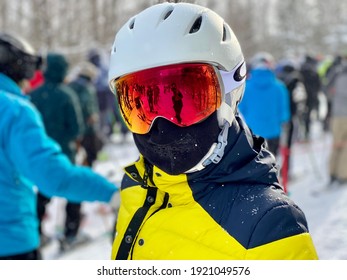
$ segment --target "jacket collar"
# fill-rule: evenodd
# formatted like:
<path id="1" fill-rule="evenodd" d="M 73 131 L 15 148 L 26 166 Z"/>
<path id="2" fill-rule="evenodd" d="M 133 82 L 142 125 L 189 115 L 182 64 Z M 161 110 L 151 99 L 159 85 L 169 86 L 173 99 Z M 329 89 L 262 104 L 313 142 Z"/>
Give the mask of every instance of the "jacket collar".
<path id="1" fill-rule="evenodd" d="M 28 99 L 28 97 L 24 95 L 20 88 L 12 79 L 5 75 L 1 73 L 0 74 L 0 89 L 4 91 L 12 94 L 25 99 Z"/>
<path id="2" fill-rule="evenodd" d="M 197 181 L 204 181 L 220 183 L 251 184 L 273 184 L 278 183 L 278 172 L 275 157 L 267 150 L 264 138 L 253 135 L 253 134 L 248 127 L 240 117 L 236 116 L 231 127 L 229 128 L 228 141 L 223 158 L 217 165 L 211 164 L 201 171 L 191 175 L 190 179 Z"/>

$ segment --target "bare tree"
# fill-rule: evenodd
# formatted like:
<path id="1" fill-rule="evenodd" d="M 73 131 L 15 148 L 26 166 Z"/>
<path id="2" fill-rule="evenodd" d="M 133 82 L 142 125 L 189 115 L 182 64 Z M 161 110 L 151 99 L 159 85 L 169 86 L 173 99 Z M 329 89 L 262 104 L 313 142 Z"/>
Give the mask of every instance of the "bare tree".
<path id="1" fill-rule="evenodd" d="M 310 51 L 316 53 L 342 52 L 346 50 L 347 36 L 347 2 L 338 0 L 294 0 L 288 1 L 270 0 L 266 1 L 246 0 L 169 0 L 169 2 L 186 2 L 199 4 L 209 7 L 221 15 L 232 28 L 239 40 L 246 58 L 261 50 L 271 51 L 275 56 L 280 56 L 290 51 L 298 53 Z M 151 5 L 166 1 L 162 0 L 65 0 L 58 1 L 51 0 L 0 0 L 0 30 L 14 32 L 19 34 L 31 40 L 35 47 L 41 50 L 59 50 L 75 60 L 82 59 L 90 48 L 99 47 L 108 52 L 111 47 L 114 36 L 121 26 L 132 16 Z"/>
<path id="2" fill-rule="evenodd" d="M 8 3 L 5 1 L 1 1 L 0 4 L 0 27 L 3 27 L 0 29 L 7 29 L 8 21 L 7 22 L 8 8 Z"/>

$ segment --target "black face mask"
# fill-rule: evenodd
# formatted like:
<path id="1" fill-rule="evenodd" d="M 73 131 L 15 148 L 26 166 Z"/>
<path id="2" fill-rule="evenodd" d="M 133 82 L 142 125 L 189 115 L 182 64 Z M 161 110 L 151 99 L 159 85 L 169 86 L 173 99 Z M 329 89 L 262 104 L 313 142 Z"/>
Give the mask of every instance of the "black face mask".
<path id="1" fill-rule="evenodd" d="M 135 143 L 141 154 L 152 164 L 158 167 L 167 173 L 173 175 L 181 174 L 198 164 L 202 158 L 206 155 L 214 142 L 217 142 L 218 136 L 221 130 L 218 125 L 217 114 L 216 111 L 204 121 L 188 127 L 180 127 L 163 118 L 159 118 L 155 120 L 149 133 L 145 134 L 135 134 L 133 135 Z"/>

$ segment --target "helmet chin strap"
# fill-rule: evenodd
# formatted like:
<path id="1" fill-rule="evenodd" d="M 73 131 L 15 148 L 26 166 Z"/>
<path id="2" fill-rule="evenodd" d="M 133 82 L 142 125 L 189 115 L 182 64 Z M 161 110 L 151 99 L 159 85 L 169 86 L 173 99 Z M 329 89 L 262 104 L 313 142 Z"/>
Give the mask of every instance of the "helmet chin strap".
<path id="1" fill-rule="evenodd" d="M 210 164 L 212 163 L 217 164 L 222 158 L 224 154 L 224 150 L 228 142 L 227 142 L 229 127 L 230 129 L 230 125 L 226 120 L 224 124 L 224 125 L 218 137 L 218 142 L 215 147 L 212 154 L 201 164 L 205 167 Z"/>
<path id="2" fill-rule="evenodd" d="M 219 162 L 222 158 L 224 154 L 224 150 L 228 142 L 227 143 L 229 129 L 231 125 L 234 114 L 231 106 L 227 103 L 231 104 L 231 100 L 229 101 L 228 99 L 228 103 L 223 102 L 217 112 L 219 124 L 222 129 L 218 137 L 218 141 L 212 152 L 201 164 L 205 167 L 211 163 L 218 164 Z M 230 93 L 229 92 L 226 96 L 230 97 Z"/>
<path id="3" fill-rule="evenodd" d="M 225 148 L 227 144 L 228 132 L 234 118 L 234 112 L 232 108 L 232 93 L 227 93 L 225 96 L 225 101 L 221 105 L 217 112 L 219 125 L 221 127 L 221 131 L 218 137 L 218 142 L 213 144 L 210 149 L 208 153 L 203 157 L 199 163 L 189 170 L 184 173 L 190 173 L 202 170 L 211 163 L 218 164 L 223 157 Z M 239 92 L 238 88 L 235 92 Z"/>
<path id="4" fill-rule="evenodd" d="M 218 136 L 218 142 L 213 144 L 210 149 L 208 153 L 204 156 L 198 164 L 189 170 L 184 173 L 190 173 L 202 170 L 203 169 L 208 165 L 212 163 L 217 164 L 222 158 L 224 154 L 224 150 L 227 144 L 228 133 L 230 126 L 229 122 L 225 121 L 222 129 L 219 135 Z"/>

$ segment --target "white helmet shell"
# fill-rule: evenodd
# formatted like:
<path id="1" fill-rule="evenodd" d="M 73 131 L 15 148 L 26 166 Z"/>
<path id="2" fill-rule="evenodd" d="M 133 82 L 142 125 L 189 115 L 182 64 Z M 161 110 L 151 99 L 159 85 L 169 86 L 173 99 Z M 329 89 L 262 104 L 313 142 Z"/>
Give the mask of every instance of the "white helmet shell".
<path id="1" fill-rule="evenodd" d="M 130 19 L 119 31 L 116 35 L 111 53 L 109 73 L 109 81 L 130 73 L 145 69 L 166 65 L 188 62 L 202 62 L 212 64 L 225 71 L 230 71 L 243 60 L 243 55 L 238 40 L 229 26 L 220 16 L 208 8 L 193 4 L 185 3 L 162 3 L 150 7 Z"/>
<path id="2" fill-rule="evenodd" d="M 223 81 L 224 94 L 221 105 L 217 112 L 218 123 L 221 129 L 218 139 L 218 143 L 213 144 L 210 150 L 198 165 L 187 172 L 193 172 L 201 169 L 212 162 L 217 164 L 223 156 L 225 147 L 227 143 L 228 128 L 232 123 L 237 106 L 243 95 L 246 71 L 243 54 L 237 38 L 227 23 L 218 14 L 207 8 L 194 4 L 182 3 L 164 3 L 151 6 L 132 18 L 120 29 L 115 38 L 111 53 L 108 79 L 110 83 L 114 80 L 127 74 L 143 70 L 166 65 L 197 62 L 210 64 L 215 66 L 222 72 L 220 76 Z M 236 80 L 237 88 L 225 86 L 233 84 L 235 77 L 235 71 L 241 75 Z M 225 83 L 223 75 L 228 79 L 233 79 Z"/>

